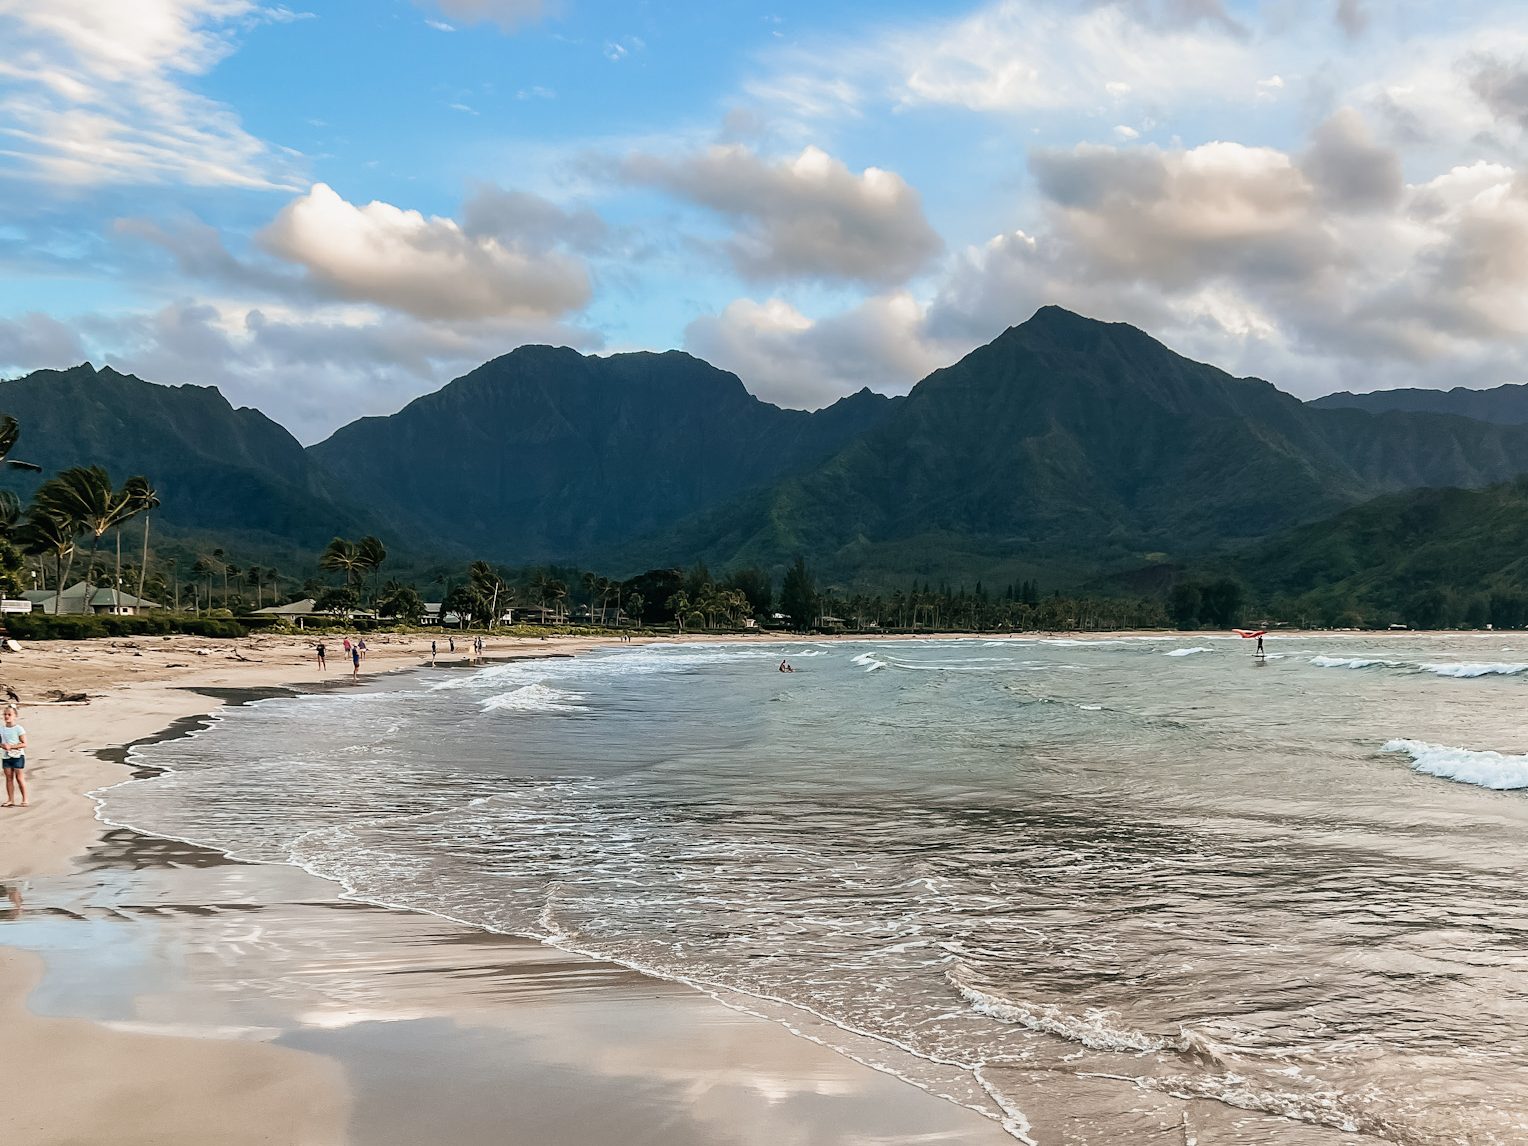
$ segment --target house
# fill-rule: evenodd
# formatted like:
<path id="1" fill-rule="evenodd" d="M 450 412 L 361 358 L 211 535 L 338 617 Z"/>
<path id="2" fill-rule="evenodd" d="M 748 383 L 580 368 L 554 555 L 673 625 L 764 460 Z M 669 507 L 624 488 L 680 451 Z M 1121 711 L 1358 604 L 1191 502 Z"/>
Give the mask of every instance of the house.
<path id="1" fill-rule="evenodd" d="M 255 616 L 272 616 L 283 620 L 295 622 L 299 628 L 305 627 L 305 621 L 311 618 L 315 612 L 316 600 L 312 598 L 306 598 L 283 605 L 262 608 L 255 611 Z"/>
<path id="2" fill-rule="evenodd" d="M 342 614 L 331 610 L 318 610 L 316 600 L 312 598 L 305 598 L 283 605 L 266 607 L 254 611 L 253 616 L 269 616 L 296 623 L 300 629 L 305 627 L 305 622 L 309 620 L 329 622 L 339 619 L 375 618 L 377 614 L 371 610 L 351 610 Z"/>
<path id="3" fill-rule="evenodd" d="M 22 596 L 31 603 L 33 610 L 47 614 L 80 615 L 133 615 L 163 607 L 157 603 L 116 589 L 92 586 L 83 581 L 62 590 L 28 590 Z"/>

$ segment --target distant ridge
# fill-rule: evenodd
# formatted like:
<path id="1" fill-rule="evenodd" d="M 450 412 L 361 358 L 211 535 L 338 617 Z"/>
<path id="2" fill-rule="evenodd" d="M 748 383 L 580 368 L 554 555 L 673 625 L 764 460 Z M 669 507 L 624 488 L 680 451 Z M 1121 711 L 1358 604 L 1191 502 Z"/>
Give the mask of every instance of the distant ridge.
<path id="1" fill-rule="evenodd" d="M 1258 379 L 1241 379 L 1182 357 L 1131 325 L 1092 320 L 1052 306 L 920 382 L 892 415 L 821 465 L 758 496 L 690 521 L 627 554 L 635 565 L 667 553 L 697 554 L 716 564 L 755 562 L 776 567 L 797 552 L 813 554 L 843 577 L 867 582 L 883 576 L 1014 576 L 1042 561 L 1062 575 L 1138 563 L 1144 555 L 1193 553 L 1260 537 L 1386 492 L 1421 486 L 1478 486 L 1528 471 L 1528 429 L 1415 413 L 1375 418 L 1361 411 L 1312 407 Z"/>
<path id="2" fill-rule="evenodd" d="M 467 555 L 513 564 L 568 563 L 619 575 L 704 560 L 719 569 L 754 563 L 777 571 L 800 554 L 837 585 L 1037 579 L 1058 587 L 1145 565 L 1195 564 L 1215 551 L 1236 550 L 1384 494 L 1429 487 L 1480 487 L 1528 473 L 1528 427 L 1449 414 L 1392 410 L 1378 415 L 1331 399 L 1305 404 L 1262 380 L 1236 377 L 1179 355 L 1138 329 L 1047 307 L 894 400 L 865 389 L 816 412 L 778 408 L 751 395 L 738 377 L 679 351 L 587 356 L 567 348 L 525 346 L 495 359 L 386 417 L 362 418 L 308 449 L 259 411 L 233 408 L 214 387 L 162 386 L 88 364 L 0 383 L 0 409 L 22 421 L 24 455 L 51 470 L 98 461 L 120 477 L 143 472 L 164 492 L 163 520 L 171 528 L 311 553 L 333 536 L 377 532 L 397 555 L 452 564 Z M 13 474 L 5 480 L 24 494 L 35 479 Z"/>
<path id="3" fill-rule="evenodd" d="M 398 523 L 447 536 L 504 561 L 542 561 L 598 553 L 822 460 L 886 417 L 898 401 L 865 389 L 815 413 L 774 407 L 749 393 L 739 378 L 680 351 L 587 356 L 568 348 L 527 345 L 487 363 L 388 417 L 361 419 L 309 450 L 339 491 L 383 504 Z"/>
<path id="4" fill-rule="evenodd" d="M 1315 399 L 1309 404 L 1323 408 L 1352 408 L 1374 413 L 1397 411 L 1417 413 L 1451 414 L 1502 425 L 1528 425 L 1528 384 L 1506 384 L 1487 389 L 1454 388 L 1447 391 L 1417 388 L 1382 390 L 1359 394 L 1343 391 Z"/>
<path id="5" fill-rule="evenodd" d="M 88 362 L 65 370 L 40 370 L 18 379 L 0 382 L 0 411 L 15 416 L 21 424 L 24 455 L 50 473 L 76 465 L 103 464 L 118 482 L 131 474 L 147 475 L 163 499 L 157 516 L 163 525 L 257 539 L 261 542 L 315 547 L 336 533 L 357 528 L 366 517 L 361 511 L 341 505 L 327 493 L 301 445 L 285 429 L 255 409 L 233 407 L 215 386 L 164 386 Z M 26 496 L 41 478 L 7 474 L 3 485 Z"/>

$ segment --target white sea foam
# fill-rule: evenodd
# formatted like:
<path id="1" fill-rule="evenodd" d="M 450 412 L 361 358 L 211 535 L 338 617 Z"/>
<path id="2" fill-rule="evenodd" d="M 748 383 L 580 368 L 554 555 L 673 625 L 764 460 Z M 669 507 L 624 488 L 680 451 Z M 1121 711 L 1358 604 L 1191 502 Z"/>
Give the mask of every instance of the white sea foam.
<path id="1" fill-rule="evenodd" d="M 1430 663 L 1419 666 L 1425 671 L 1442 676 L 1461 678 L 1473 678 L 1492 675 L 1500 675 L 1509 676 L 1528 671 L 1528 664 L 1520 663 Z"/>
<path id="2" fill-rule="evenodd" d="M 1315 667 L 1328 668 L 1363 669 L 1373 667 L 1399 667 L 1402 662 L 1371 658 L 1341 658 L 1322 655 L 1312 657 L 1309 663 Z"/>
<path id="3" fill-rule="evenodd" d="M 1510 790 L 1528 788 L 1528 755 L 1511 755 L 1489 750 L 1473 750 L 1397 738 L 1386 743 L 1383 750 L 1412 756 L 1414 769 L 1419 772 L 1495 790 Z"/>
<path id="4" fill-rule="evenodd" d="M 579 702 L 585 699 L 584 695 L 537 683 L 532 683 L 485 699 L 480 706 L 485 710 L 501 710 L 544 713 L 563 712 L 586 712 L 589 708 Z"/>
<path id="5" fill-rule="evenodd" d="M 1208 647 L 1193 647 L 1176 649 L 1166 652 L 1164 655 L 1171 657 L 1183 657 L 1203 653 L 1212 652 Z"/>
<path id="6" fill-rule="evenodd" d="M 946 977 L 975 1012 L 1001 1021 L 1016 1023 L 1033 1030 L 1057 1036 L 1093 1049 L 1129 1053 L 1145 1053 L 1166 1049 L 1170 1044 L 1168 1040 L 1142 1032 L 1114 1025 L 1115 1013 L 1105 1010 L 1089 1009 L 1080 1014 L 1069 1014 L 1054 1005 L 1033 1003 L 1009 998 L 983 990 L 966 981 L 959 963 L 946 971 Z"/>

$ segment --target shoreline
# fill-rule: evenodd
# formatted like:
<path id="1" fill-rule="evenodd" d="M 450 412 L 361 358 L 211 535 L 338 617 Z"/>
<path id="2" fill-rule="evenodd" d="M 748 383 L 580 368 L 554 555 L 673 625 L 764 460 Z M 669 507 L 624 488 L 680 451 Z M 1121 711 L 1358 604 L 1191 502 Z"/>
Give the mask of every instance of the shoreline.
<path id="1" fill-rule="evenodd" d="M 110 995 L 111 955 L 100 950 L 85 960 L 89 971 L 69 971 L 78 957 L 15 927 L 36 912 L 74 914 L 110 881 L 148 882 L 157 896 L 196 899 L 174 865 L 148 879 L 128 856 L 196 845 L 113 823 L 101 816 L 100 793 L 133 777 L 132 748 L 205 730 L 228 704 L 328 689 L 313 672 L 307 638 L 264 637 L 235 643 L 204 640 L 57 642 L 59 655 L 43 643 L 6 659 L 5 678 L 23 682 L 23 718 L 35 746 L 31 808 L 9 809 L 0 821 L 0 878 L 15 903 L 0 934 L 0 1010 L 30 1060 L 59 1061 L 59 1047 L 99 1066 L 61 1089 L 40 1078 L 25 1080 L 21 1142 L 54 1141 L 64 1125 L 83 1140 L 169 1143 L 246 1140 L 228 1127 L 249 1127 L 249 1141 L 306 1143 L 385 1142 L 390 1131 L 371 1114 L 397 1106 L 389 1091 L 360 1082 L 386 1052 L 358 1052 L 316 1032 L 369 1027 L 369 1022 L 288 1014 L 275 1038 L 231 1035 L 192 1006 L 172 1024 L 126 1020 L 107 1009 L 64 1003 L 49 979 L 109 980 L 92 991 Z M 265 899 L 239 908 L 272 915 L 276 929 L 327 900 L 345 925 L 315 966 L 344 961 L 359 946 L 384 967 L 419 949 L 489 947 L 508 976 L 552 962 L 564 973 L 623 983 L 583 989 L 576 1012 L 645 1012 L 655 1032 L 687 1025 L 683 1039 L 634 1032 L 642 1075 L 669 1076 L 663 1058 L 693 1059 L 691 1044 L 721 1037 L 718 1053 L 682 1066 L 689 1089 L 705 1082 L 728 1093 L 733 1106 L 761 1106 L 745 1116 L 780 1133 L 808 1126 L 826 1142 L 855 1140 L 891 1112 L 944 1141 L 975 1144 L 1014 1140 L 997 1122 L 876 1066 L 788 1021 L 725 1002 L 705 988 L 577 954 L 538 939 L 507 936 L 410 909 L 366 904 L 293 865 L 250 864 L 224 859 L 246 881 L 270 884 Z M 428 638 L 395 637 L 374 643 L 362 681 L 428 666 Z M 568 656 L 612 645 L 612 640 L 581 637 L 497 641 L 485 664 L 540 655 Z M 455 1024 L 481 1022 L 469 994 L 450 989 L 462 967 L 418 971 L 435 980 L 429 1010 Z M 60 679 L 107 689 L 82 705 L 27 702 L 40 671 Z M 834 1114 L 770 1111 L 767 1093 L 801 1087 L 821 1105 L 824 1092 L 838 1097 Z M 715 1080 L 731 1057 L 746 1063 L 762 1055 L 772 1062 L 768 1087 Z M 154 940 L 168 948 L 157 963 L 174 963 L 197 945 L 172 929 Z M 377 951 L 354 926 L 361 917 L 401 938 Z M 496 1015 L 497 1027 L 508 1030 L 547 1006 L 539 1001 Z M 147 1092 L 172 1075 L 185 1085 L 179 1101 L 174 1085 L 158 1098 L 159 1115 L 148 1113 Z M 377 1028 L 417 1040 L 425 1019 L 413 1018 Z M 149 672 L 134 660 L 159 662 L 155 680 L 124 681 L 119 666 Z M 548 1129 L 546 1141 L 589 1142 L 593 1137 Z M 195 996 L 202 990 L 194 975 L 182 973 L 179 994 Z M 218 999 L 221 1007 L 261 1009 L 260 999 Z M 452 1141 L 499 1141 L 464 1126 Z M 568 1125 L 598 1120 L 586 1099 Z M 651 1112 L 656 1124 L 676 1118 L 670 1102 Z M 459 653 L 436 667 L 481 667 Z M 369 963 L 356 971 L 361 981 L 386 973 Z M 122 1125 L 124 1103 L 137 1122 L 129 1135 Z M 290 900 L 281 889 L 285 881 L 306 888 Z M 86 859 L 105 850 L 115 856 L 97 867 Z M 219 911 L 218 905 L 188 903 L 186 910 Z M 437 1108 L 432 1126 L 457 1114 Z M 515 1064 L 522 1070 L 544 1066 L 539 1058 Z M 690 637 L 641 643 L 693 643 Z"/>

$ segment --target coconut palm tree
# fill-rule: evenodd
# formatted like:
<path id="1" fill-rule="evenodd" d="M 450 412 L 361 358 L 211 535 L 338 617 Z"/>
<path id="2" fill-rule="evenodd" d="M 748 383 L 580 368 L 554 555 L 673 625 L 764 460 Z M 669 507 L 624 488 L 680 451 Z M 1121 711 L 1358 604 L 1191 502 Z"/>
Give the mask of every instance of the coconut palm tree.
<path id="1" fill-rule="evenodd" d="M 319 557 L 319 567 L 327 571 L 344 573 L 347 587 L 351 586 L 357 574 L 365 570 L 365 561 L 357 544 L 344 538 L 334 537 Z"/>
<path id="2" fill-rule="evenodd" d="M 365 536 L 357 543 L 356 550 L 361 562 L 360 571 L 364 579 L 368 580 L 376 573 L 387 558 L 387 550 L 381 541 L 374 536 Z"/>
<path id="3" fill-rule="evenodd" d="M 96 583 L 95 559 L 101 537 L 116 527 L 131 514 L 133 502 L 124 492 L 113 488 L 109 475 L 102 466 L 74 467 L 63 471 L 40 486 L 33 500 L 52 514 L 77 525 L 77 532 L 90 533 L 92 541 L 86 579 L 93 590 Z"/>
<path id="4" fill-rule="evenodd" d="M 116 559 L 114 575 L 114 591 L 117 595 L 114 599 L 119 607 L 122 581 L 122 563 L 121 540 L 122 528 L 125 523 L 145 510 L 140 496 L 148 486 L 147 479 L 139 475 L 127 478 L 120 490 L 115 491 L 114 499 L 121 504 L 114 527 L 114 534 L 116 546 Z"/>
<path id="5" fill-rule="evenodd" d="M 41 467 L 33 463 L 9 459 L 8 455 L 15 445 L 20 433 L 19 422 L 11 415 L 0 415 L 0 458 L 8 467 L 33 472 L 41 472 Z"/>
<path id="6" fill-rule="evenodd" d="M 160 498 L 146 477 L 137 476 L 128 479 L 124 484 L 124 488 L 135 503 L 137 513 L 143 515 L 143 533 L 142 558 L 139 569 L 136 596 L 142 599 L 149 560 L 149 534 L 150 516 L 153 510 L 160 506 Z"/>
<path id="7" fill-rule="evenodd" d="M 558 619 L 562 620 L 562 601 L 568 597 L 568 586 L 562 580 L 551 580 L 547 586 L 547 593 L 554 605 Z"/>
<path id="8" fill-rule="evenodd" d="M 28 509 L 24 522 L 18 530 L 18 538 L 26 552 L 38 555 L 40 563 L 42 554 L 51 553 L 55 558 L 56 593 L 55 602 L 55 614 L 58 608 L 58 599 L 74 557 L 79 530 L 75 523 L 60 515 L 51 512 L 44 506 L 35 504 Z"/>
<path id="9" fill-rule="evenodd" d="M 263 607 L 263 571 L 258 565 L 251 565 L 245 572 L 245 579 L 248 584 L 256 589 L 257 596 L 256 609 Z"/>

